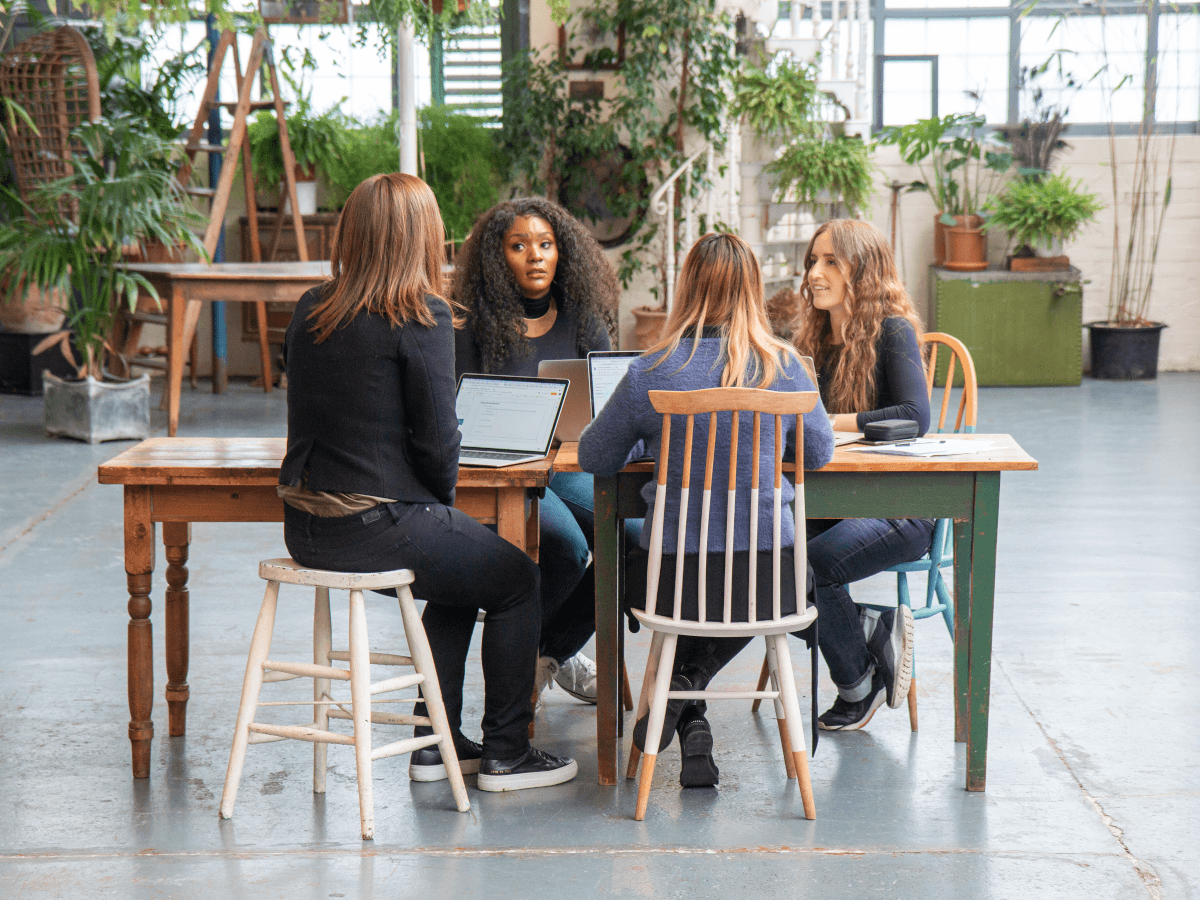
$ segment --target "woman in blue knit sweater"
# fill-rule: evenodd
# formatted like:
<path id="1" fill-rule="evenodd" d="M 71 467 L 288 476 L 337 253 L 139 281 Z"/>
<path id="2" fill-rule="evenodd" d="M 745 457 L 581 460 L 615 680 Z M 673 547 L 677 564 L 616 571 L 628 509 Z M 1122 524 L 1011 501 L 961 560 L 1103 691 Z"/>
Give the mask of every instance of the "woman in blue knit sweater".
<path id="1" fill-rule="evenodd" d="M 661 341 L 633 362 L 606 405 L 580 437 L 579 459 L 584 471 L 610 476 L 622 468 L 640 441 L 657 460 L 661 451 L 661 416 L 650 406 L 649 390 L 687 391 L 726 386 L 755 387 L 781 391 L 814 391 L 814 387 L 793 347 L 773 336 L 766 314 L 760 268 L 748 244 L 732 234 L 708 234 L 692 246 L 680 273 L 677 295 Z M 711 754 L 712 737 L 702 701 L 670 700 L 659 752 L 670 744 L 678 730 L 683 754 L 681 782 L 685 787 L 717 784 L 718 771 Z M 750 641 L 746 638 L 709 639 L 681 636 L 677 647 L 672 686 L 676 690 L 700 690 Z M 771 528 L 773 497 L 765 491 L 760 499 L 759 547 L 751 548 L 749 515 L 739 516 L 735 526 L 734 555 L 760 554 L 758 597 L 763 618 L 771 616 Z M 682 553 L 698 556 L 699 504 L 688 509 L 697 526 L 687 531 L 695 546 L 677 547 L 682 442 L 671 442 L 671 481 L 663 530 L 663 555 Z M 803 417 L 804 468 L 818 469 L 833 457 L 832 430 L 822 403 Z M 726 494 L 713 491 L 707 566 L 724 572 Z M 644 603 L 649 532 L 643 529 L 639 548 L 631 550 L 626 566 L 626 594 L 631 603 Z M 790 516 L 782 517 L 783 612 L 794 612 L 798 602 L 792 553 L 795 537 Z M 729 416 L 719 419 L 714 480 L 724 483 L 731 433 Z M 748 564 L 735 560 L 734 617 L 747 618 Z M 658 611 L 671 615 L 675 565 L 664 560 Z M 765 472 L 773 469 L 773 422 L 764 422 L 759 462 Z M 723 601 L 723 576 L 708 577 L 707 609 L 719 610 Z M 738 457 L 738 488 L 749 490 L 753 460 L 743 452 Z M 739 447 L 752 447 L 752 416 L 740 419 Z M 708 419 L 697 416 L 694 439 L 700 447 L 707 442 Z M 785 419 L 785 446 L 794 454 L 795 419 Z M 634 741 L 644 750 L 646 723 L 643 718 L 634 729 Z M 643 488 L 650 518 L 654 513 L 654 481 Z M 685 602 L 685 615 L 695 616 L 698 602 L 694 592 Z M 782 499 L 789 503 L 793 496 L 791 484 L 785 478 Z M 703 474 L 704 454 L 692 458 Z"/>

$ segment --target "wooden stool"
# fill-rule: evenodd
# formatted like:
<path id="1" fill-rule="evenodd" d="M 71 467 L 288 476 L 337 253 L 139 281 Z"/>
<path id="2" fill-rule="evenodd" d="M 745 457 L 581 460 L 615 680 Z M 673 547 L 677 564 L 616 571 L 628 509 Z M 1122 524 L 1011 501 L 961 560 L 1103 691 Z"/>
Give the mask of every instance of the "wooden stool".
<path id="1" fill-rule="evenodd" d="M 220 818 L 231 818 L 248 744 L 293 739 L 314 742 L 314 793 L 324 793 L 326 781 L 326 743 L 347 744 L 355 748 L 362 838 L 374 838 L 372 761 L 438 744 L 458 810 L 468 811 L 469 803 L 446 714 L 429 645 L 409 587 L 415 577 L 409 569 L 377 573 L 342 573 L 304 568 L 288 558 L 260 562 L 259 574 L 268 584 L 251 642 L 235 732 L 220 807 Z M 315 586 L 314 631 L 314 663 L 268 660 L 280 583 Z M 396 588 L 410 656 L 369 652 L 363 590 Z M 372 695 L 421 685 L 429 717 L 372 711 Z M 262 684 L 305 677 L 314 679 L 314 701 L 258 703 Z M 332 651 L 329 589 L 349 590 L 349 651 Z M 257 706 L 313 705 L 313 723 L 294 727 L 253 722 Z M 370 724 L 431 726 L 435 734 L 401 740 L 373 749 Z M 370 665 L 412 666 L 416 672 L 374 683 L 370 681 Z M 330 699 L 331 680 L 350 681 L 351 698 L 348 712 L 344 701 Z M 328 731 L 328 718 L 350 719 L 353 723 L 353 737 Z M 349 661 L 349 670 L 331 666 L 331 660 Z M 413 698 L 382 702 L 417 702 Z"/>

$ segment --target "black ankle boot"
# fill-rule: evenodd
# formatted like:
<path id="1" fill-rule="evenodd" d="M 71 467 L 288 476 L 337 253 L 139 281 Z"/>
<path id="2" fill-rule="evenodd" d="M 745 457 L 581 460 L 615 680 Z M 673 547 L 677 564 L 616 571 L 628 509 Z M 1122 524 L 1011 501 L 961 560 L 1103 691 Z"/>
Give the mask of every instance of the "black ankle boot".
<path id="1" fill-rule="evenodd" d="M 719 781 L 719 770 L 712 755 L 713 739 L 710 725 L 702 713 L 694 706 L 679 720 L 678 733 L 680 738 L 682 761 L 680 776 L 681 787 L 709 787 L 717 785 Z"/>

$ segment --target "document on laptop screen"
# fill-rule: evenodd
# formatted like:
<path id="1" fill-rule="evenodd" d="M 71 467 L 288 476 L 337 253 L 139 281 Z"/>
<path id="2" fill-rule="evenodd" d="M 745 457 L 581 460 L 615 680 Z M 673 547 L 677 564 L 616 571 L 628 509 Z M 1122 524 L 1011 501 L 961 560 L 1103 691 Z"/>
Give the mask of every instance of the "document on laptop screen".
<path id="1" fill-rule="evenodd" d="M 623 377 L 633 359 L 637 358 L 637 353 L 626 355 L 606 355 L 598 354 L 589 356 L 589 369 L 593 418 L 600 412 Z"/>
<path id="2" fill-rule="evenodd" d="M 456 409 L 463 446 L 538 453 L 544 452 L 560 406 L 564 385 L 560 383 L 541 383 L 534 381 L 502 381 L 464 377 L 457 395 Z"/>

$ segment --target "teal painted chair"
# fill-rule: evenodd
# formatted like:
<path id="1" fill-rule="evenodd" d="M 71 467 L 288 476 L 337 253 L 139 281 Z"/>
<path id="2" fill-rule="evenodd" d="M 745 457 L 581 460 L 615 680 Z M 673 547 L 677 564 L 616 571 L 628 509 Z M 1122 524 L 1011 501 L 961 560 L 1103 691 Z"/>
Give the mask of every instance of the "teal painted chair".
<path id="1" fill-rule="evenodd" d="M 936 522 L 929 552 L 917 560 L 896 565 L 885 571 L 897 573 L 898 603 L 908 606 L 916 620 L 941 615 L 953 641 L 955 631 L 953 598 L 943 576 L 943 571 L 953 566 L 952 519 L 940 519 Z M 926 381 L 932 409 L 934 383 L 937 372 L 939 352 L 944 348 L 950 354 L 936 427 L 936 433 L 974 433 L 976 429 L 978 388 L 974 365 L 969 353 L 958 339 L 944 333 L 925 333 L 924 338 L 929 347 L 929 357 L 926 367 Z M 908 573 L 927 572 L 924 605 L 913 605 L 908 583 Z M 913 674 L 908 695 L 908 706 L 911 730 L 918 731 L 916 662 L 914 653 Z M 947 420 L 956 373 L 961 366 L 963 387 L 953 427 L 947 428 Z"/>

